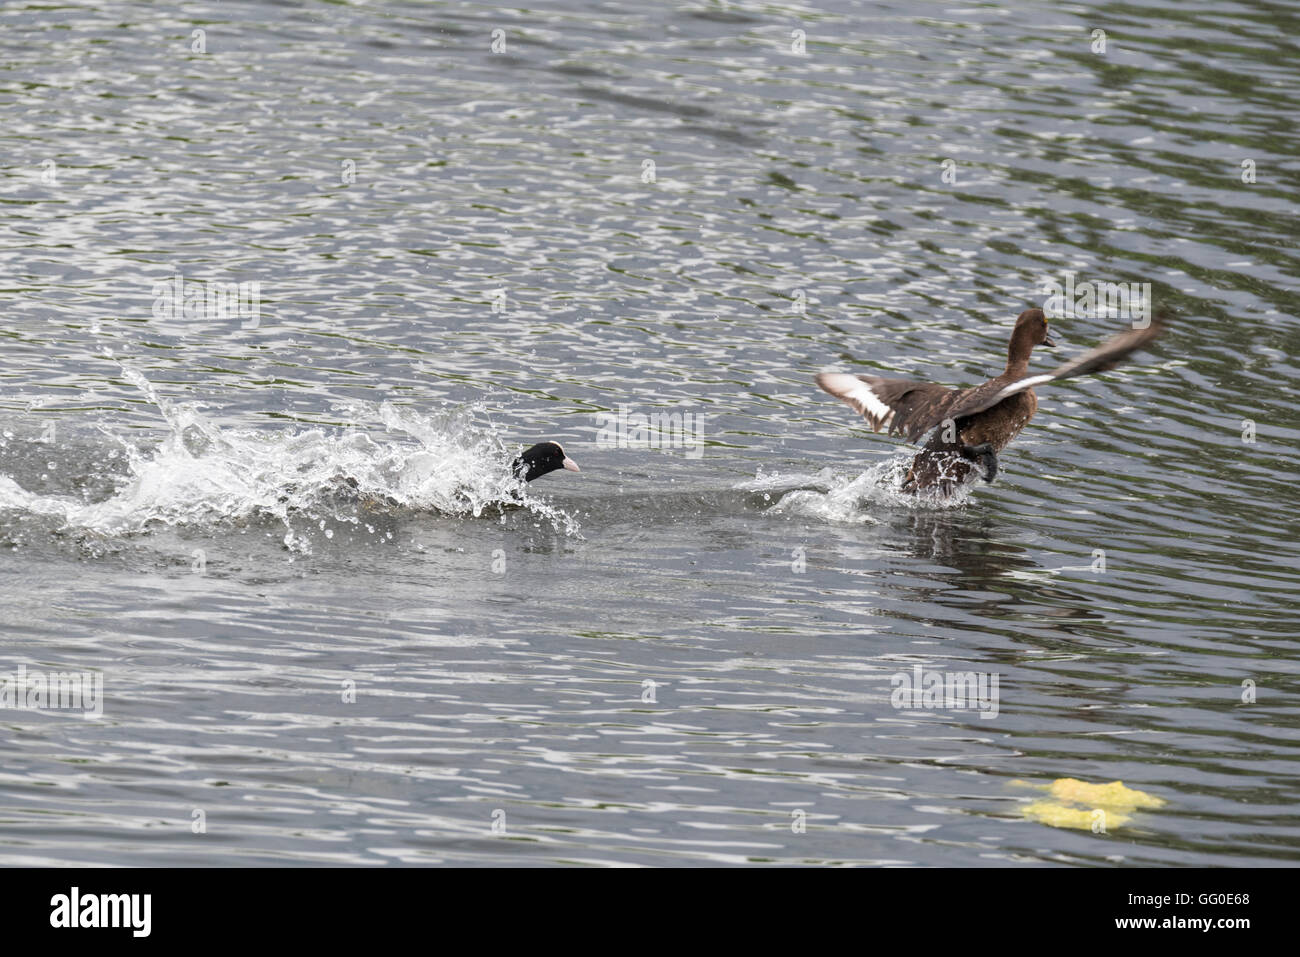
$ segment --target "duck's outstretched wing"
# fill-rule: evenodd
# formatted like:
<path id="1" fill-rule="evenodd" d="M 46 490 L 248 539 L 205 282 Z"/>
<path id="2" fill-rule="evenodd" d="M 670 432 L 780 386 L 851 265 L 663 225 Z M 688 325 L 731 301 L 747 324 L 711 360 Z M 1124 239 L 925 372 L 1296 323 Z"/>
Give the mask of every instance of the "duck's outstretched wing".
<path id="1" fill-rule="evenodd" d="M 905 435 L 908 439 L 915 439 L 946 418 L 947 411 L 962 394 L 962 390 L 955 390 L 940 385 L 901 379 L 839 373 L 820 373 L 815 378 L 818 386 L 860 413 L 874 431 Z"/>
<path id="2" fill-rule="evenodd" d="M 1134 352 L 1146 347 L 1167 329 L 1167 314 L 1159 314 L 1145 328 L 1132 329 L 1114 336 L 1098 347 L 1065 363 L 1048 373 L 1031 376 L 1013 382 L 996 392 L 989 403 L 978 409 L 961 410 L 960 414 L 969 415 L 995 404 L 1009 396 L 1033 387 L 1054 381 L 1109 370 L 1119 364 Z"/>
<path id="3" fill-rule="evenodd" d="M 912 442 L 946 421 L 974 415 L 995 405 L 1010 396 L 1048 382 L 1111 369 L 1132 353 L 1149 345 L 1168 326 L 1164 314 L 1155 317 L 1146 328 L 1130 330 L 1115 336 L 1100 346 L 1058 367 L 1050 373 L 1028 376 L 1010 383 L 1000 378 L 969 389 L 951 389 L 940 385 L 865 375 L 820 372 L 815 378 L 820 388 L 843 401 L 862 415 L 874 431 L 903 435 Z"/>

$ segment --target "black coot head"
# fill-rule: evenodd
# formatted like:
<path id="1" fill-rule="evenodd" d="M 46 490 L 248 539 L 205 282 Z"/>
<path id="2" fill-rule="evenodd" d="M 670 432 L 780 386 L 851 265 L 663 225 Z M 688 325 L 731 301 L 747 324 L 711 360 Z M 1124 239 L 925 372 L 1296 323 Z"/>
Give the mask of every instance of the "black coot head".
<path id="1" fill-rule="evenodd" d="M 513 464 L 515 472 L 528 482 L 556 470 L 563 469 L 576 472 L 581 471 L 575 462 L 567 457 L 559 443 L 551 441 L 539 443 L 526 450 L 517 457 Z"/>

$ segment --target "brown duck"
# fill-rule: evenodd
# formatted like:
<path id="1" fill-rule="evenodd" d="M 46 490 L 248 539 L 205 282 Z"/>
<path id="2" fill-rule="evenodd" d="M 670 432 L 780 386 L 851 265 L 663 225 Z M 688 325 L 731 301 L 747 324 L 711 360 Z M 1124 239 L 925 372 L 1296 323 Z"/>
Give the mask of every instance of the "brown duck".
<path id="1" fill-rule="evenodd" d="M 1028 363 L 1035 345 L 1054 346 L 1043 310 L 1030 308 L 1019 315 L 1010 340 L 1005 371 L 981 385 L 963 389 L 902 379 L 825 372 L 816 376 L 817 385 L 861 413 L 874 431 L 903 435 L 912 442 L 932 433 L 912 462 L 903 488 L 908 491 L 937 491 L 945 498 L 974 475 L 992 483 L 997 471 L 997 456 L 1033 417 L 1038 404 L 1032 387 L 1053 381 L 1111 369 L 1133 352 L 1150 344 L 1166 327 L 1162 316 L 1157 315 L 1148 325 L 1116 335 L 1102 345 L 1044 374 L 1029 375 Z"/>

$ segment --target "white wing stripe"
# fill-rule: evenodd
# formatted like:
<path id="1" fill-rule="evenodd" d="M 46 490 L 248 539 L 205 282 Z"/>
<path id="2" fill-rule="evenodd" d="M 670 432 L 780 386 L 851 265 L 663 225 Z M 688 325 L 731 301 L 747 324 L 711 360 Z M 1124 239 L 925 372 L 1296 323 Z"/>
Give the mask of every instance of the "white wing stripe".
<path id="1" fill-rule="evenodd" d="M 819 384 L 829 393 L 852 405 L 860 411 L 867 415 L 875 431 L 887 428 L 894 415 L 893 409 L 877 397 L 868 384 L 855 376 L 839 373 L 824 373 L 819 378 Z"/>
<path id="2" fill-rule="evenodd" d="M 1005 387 L 993 398 L 993 404 L 1009 396 L 1026 390 L 1034 386 L 1051 381 L 1058 377 L 1054 374 L 1042 374 L 1022 379 Z"/>

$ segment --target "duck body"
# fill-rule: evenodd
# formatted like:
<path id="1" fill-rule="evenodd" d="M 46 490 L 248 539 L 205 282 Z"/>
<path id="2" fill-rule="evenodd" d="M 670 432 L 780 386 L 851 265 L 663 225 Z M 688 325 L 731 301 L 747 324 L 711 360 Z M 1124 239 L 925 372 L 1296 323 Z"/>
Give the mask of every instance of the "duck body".
<path id="1" fill-rule="evenodd" d="M 958 486 L 972 482 L 979 477 L 991 483 L 997 474 L 997 456 L 1020 432 L 1034 415 L 1038 406 L 1037 397 L 1031 389 L 1012 395 L 980 413 L 954 421 L 955 441 L 948 441 L 943 428 L 933 429 L 930 438 L 912 460 L 903 487 L 907 492 L 919 492 L 937 489 L 942 496 L 949 497 Z"/>
<path id="2" fill-rule="evenodd" d="M 912 461 L 902 489 L 911 492 L 935 492 L 946 498 L 958 487 L 981 478 L 990 483 L 998 473 L 997 455 L 1021 432 L 1039 408 L 1033 385 L 1111 368 L 1136 349 L 1144 347 L 1164 329 L 1160 320 L 1115 336 L 1099 347 L 1043 375 L 1029 375 L 1028 363 L 1036 345 L 1054 346 L 1042 309 L 1022 311 L 1012 332 L 1004 372 L 977 386 L 961 389 L 903 379 L 821 372 L 815 377 L 819 386 L 863 415 L 873 431 L 900 434 L 913 441 L 926 439 Z"/>

